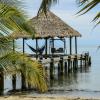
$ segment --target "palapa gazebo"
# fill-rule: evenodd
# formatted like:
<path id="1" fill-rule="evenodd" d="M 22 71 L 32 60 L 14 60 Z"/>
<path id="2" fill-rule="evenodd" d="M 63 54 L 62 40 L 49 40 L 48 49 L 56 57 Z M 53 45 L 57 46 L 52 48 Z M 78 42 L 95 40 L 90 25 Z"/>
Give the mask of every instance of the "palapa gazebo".
<path id="1" fill-rule="evenodd" d="M 34 39 L 36 39 L 36 48 L 37 50 L 38 39 L 45 39 L 46 43 L 45 41 L 46 44 L 45 53 L 47 56 L 47 52 L 48 44 L 47 46 L 48 42 L 47 44 L 48 39 L 51 39 L 52 40 L 52 44 L 54 44 L 54 38 L 57 37 L 62 38 L 60 39 L 65 38 L 69 38 L 70 44 L 70 54 L 72 54 L 72 37 L 75 37 L 75 52 L 77 55 L 77 37 L 79 37 L 82 35 L 77 31 L 75 30 L 63 21 L 53 13 L 51 11 L 47 11 L 47 12 L 46 16 L 45 13 L 41 12 L 38 14 L 39 15 L 29 20 L 28 23 L 31 27 L 35 29 L 36 35 L 35 33 Z M 29 38 L 33 38 L 33 36 L 28 34 L 24 32 L 15 32 L 11 34 L 11 37 L 15 38 L 13 39 L 23 38 L 23 54 L 24 52 L 24 40 Z M 53 46 L 54 48 L 54 45 Z"/>

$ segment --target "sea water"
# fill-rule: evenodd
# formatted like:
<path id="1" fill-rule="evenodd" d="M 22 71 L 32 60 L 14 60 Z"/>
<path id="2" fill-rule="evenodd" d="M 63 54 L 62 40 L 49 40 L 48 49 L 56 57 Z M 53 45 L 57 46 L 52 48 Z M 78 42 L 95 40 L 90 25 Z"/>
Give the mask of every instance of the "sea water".
<path id="1" fill-rule="evenodd" d="M 68 96 L 66 95 L 75 96 L 87 96 L 88 98 L 88 96 L 92 97 L 90 96 L 99 97 L 100 95 L 100 51 L 99 49 L 98 51 L 96 46 L 89 46 L 87 47 L 83 46 L 85 47 L 80 46 L 79 48 L 78 46 L 78 52 L 79 54 L 89 51 L 90 57 L 91 55 L 92 62 L 91 66 L 90 66 L 86 69 L 82 70 L 82 71 L 80 70 L 75 73 L 71 73 L 68 75 L 64 75 L 63 77 L 59 78 L 59 79 L 55 77 L 55 79 L 50 81 L 52 82 L 51 83 L 49 87 L 49 91 L 47 93 L 43 94 L 40 95 L 56 95 L 61 96 L 59 95 Z M 12 89 L 11 76 L 10 76 L 6 78 L 5 79 L 5 92 L 6 94 L 8 90 Z M 17 81 L 18 79 L 17 84 L 17 88 L 21 88 L 21 81 L 19 80 L 21 80 L 18 76 Z M 38 96 L 38 93 L 33 92 L 29 94 L 31 95 L 35 95 L 37 94 Z"/>

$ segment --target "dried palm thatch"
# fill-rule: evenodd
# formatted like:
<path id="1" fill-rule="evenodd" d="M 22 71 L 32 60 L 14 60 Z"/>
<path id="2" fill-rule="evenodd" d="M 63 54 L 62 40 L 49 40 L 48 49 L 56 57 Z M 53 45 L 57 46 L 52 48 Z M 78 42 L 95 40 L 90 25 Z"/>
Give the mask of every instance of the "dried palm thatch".
<path id="1" fill-rule="evenodd" d="M 35 33 L 35 38 L 45 38 L 60 37 L 68 37 L 73 36 L 71 37 L 77 36 L 75 37 L 79 37 L 82 35 L 77 31 L 73 29 L 73 28 L 68 25 L 58 17 L 54 14 L 52 12 L 48 11 L 46 16 L 43 12 L 39 13 L 39 15 L 29 20 L 28 23 L 31 27 L 35 29 L 36 35 Z M 14 32 L 12 35 L 12 37 L 17 38 L 32 38 L 32 35 L 28 35 L 27 33 L 23 32 Z"/>

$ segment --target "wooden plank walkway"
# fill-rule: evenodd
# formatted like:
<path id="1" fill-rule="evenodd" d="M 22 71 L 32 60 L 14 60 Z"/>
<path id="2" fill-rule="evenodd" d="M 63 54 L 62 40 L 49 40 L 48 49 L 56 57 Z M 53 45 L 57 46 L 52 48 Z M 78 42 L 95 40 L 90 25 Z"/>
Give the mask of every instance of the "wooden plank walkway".
<path id="1" fill-rule="evenodd" d="M 85 55 L 77 54 L 79 55 L 68 55 L 57 57 L 53 57 L 54 63 L 59 62 L 59 61 L 61 58 L 62 57 L 63 57 L 63 61 L 67 61 L 69 58 L 69 56 L 72 62 L 75 58 L 76 56 L 77 58 L 77 60 L 84 60 L 85 59 Z M 51 58 L 50 58 L 45 59 L 44 57 L 42 61 L 41 59 L 41 61 L 43 65 L 48 64 L 51 62 Z"/>

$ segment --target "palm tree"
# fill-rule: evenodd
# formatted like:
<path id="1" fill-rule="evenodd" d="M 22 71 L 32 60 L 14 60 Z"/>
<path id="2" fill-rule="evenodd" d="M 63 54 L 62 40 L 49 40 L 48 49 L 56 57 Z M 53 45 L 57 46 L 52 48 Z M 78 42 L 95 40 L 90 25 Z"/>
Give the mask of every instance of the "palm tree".
<path id="1" fill-rule="evenodd" d="M 42 0 L 38 13 L 41 11 L 43 11 L 46 15 L 47 10 L 50 9 L 51 6 L 55 4 L 58 4 L 56 3 L 60 0 Z"/>
<path id="2" fill-rule="evenodd" d="M 28 58 L 24 53 L 24 55 L 16 51 L 13 51 L 12 46 L 13 45 L 12 38 L 7 38 L 7 36 L 4 36 L 14 31 L 18 30 L 21 31 L 26 31 L 26 32 L 34 35 L 33 32 L 34 31 L 29 28 L 31 27 L 26 24 L 26 18 L 21 11 L 20 12 L 18 7 L 17 9 L 17 5 L 21 4 L 16 0 L 0 0 L 0 71 L 1 69 L 0 75 L 3 79 L 3 72 L 9 74 L 15 75 L 17 73 L 22 72 L 25 77 L 27 82 L 31 84 L 33 86 L 37 88 L 38 88 L 39 91 L 43 92 L 47 90 L 46 75 L 45 71 L 44 71 L 43 67 L 39 62 L 31 60 L 31 58 Z M 2 82 L 0 82 L 0 87 L 2 87 L 1 85 L 3 85 Z M 1 81 L 2 81 L 1 79 L 0 80 Z M 0 88 L 1 89 L 3 88 Z"/>

